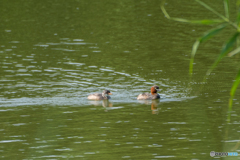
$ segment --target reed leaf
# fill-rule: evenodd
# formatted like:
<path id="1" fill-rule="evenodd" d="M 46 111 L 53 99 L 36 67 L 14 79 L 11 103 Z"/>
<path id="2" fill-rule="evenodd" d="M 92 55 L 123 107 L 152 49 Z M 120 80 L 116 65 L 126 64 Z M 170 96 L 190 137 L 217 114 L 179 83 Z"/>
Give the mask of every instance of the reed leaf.
<path id="1" fill-rule="evenodd" d="M 236 4 L 238 8 L 240 5 L 240 0 L 237 0 Z"/>
<path id="2" fill-rule="evenodd" d="M 228 111 L 227 122 L 230 123 L 231 117 L 231 115 L 232 107 L 228 107 Z M 232 96 L 229 100 L 229 106 L 232 106 L 232 100 L 233 102 Z"/>
<path id="3" fill-rule="evenodd" d="M 232 88 L 231 89 L 230 95 L 233 96 L 234 96 L 237 88 L 240 82 L 240 69 L 235 79 L 235 83 L 234 81 Z"/>
<path id="4" fill-rule="evenodd" d="M 218 26 L 217 27 L 210 30 L 206 32 L 203 36 L 199 38 L 199 40 L 201 43 L 206 41 L 211 38 L 218 33 L 227 26 L 227 24 L 223 24 Z"/>
<path id="5" fill-rule="evenodd" d="M 221 60 L 228 52 L 234 45 L 236 42 L 239 35 L 239 32 L 236 32 L 228 42 L 224 45 L 222 50 L 220 54 L 217 59 L 210 68 L 207 72 L 205 78 L 203 79 L 206 79 L 206 76 L 210 75 L 210 74 L 212 71 L 218 64 Z"/>
<path id="6" fill-rule="evenodd" d="M 229 18 L 229 0 L 224 0 L 224 4 L 225 14 L 226 18 L 230 19 Z"/>
<path id="7" fill-rule="evenodd" d="M 193 69 L 194 57 L 198 48 L 198 47 L 200 43 L 200 42 L 198 39 L 193 45 L 192 49 L 190 62 L 189 69 L 189 74 L 192 75 Z"/>
<path id="8" fill-rule="evenodd" d="M 237 20 L 237 24 L 239 27 L 240 19 L 240 7 L 239 9 L 240 5 L 240 0 L 237 0 L 237 10 L 238 8 L 237 12 L 238 10 Z"/>
<path id="9" fill-rule="evenodd" d="M 185 22 L 195 24 L 199 24 L 210 25 L 212 24 L 221 23 L 225 21 L 218 19 L 210 19 L 196 20 L 190 20 L 179 18 L 177 18 L 169 17 L 170 20 L 172 20 L 180 22 Z"/>
<path id="10" fill-rule="evenodd" d="M 237 22 L 238 27 L 240 27 L 239 22 L 240 24 L 240 9 L 238 9 Z"/>
<path id="11" fill-rule="evenodd" d="M 216 19 L 205 19 L 201 20 L 191 20 L 190 23 L 201 24 L 208 25 L 213 24 L 220 23 L 224 22 L 224 20 Z"/>
<path id="12" fill-rule="evenodd" d="M 210 30 L 203 35 L 202 37 L 198 38 L 194 44 L 193 45 L 192 49 L 190 62 L 189 69 L 189 74 L 192 75 L 193 69 L 193 67 L 194 57 L 198 48 L 199 44 L 204 42 L 211 38 L 218 33 L 228 25 L 224 24 L 222 25 L 221 25 L 215 28 Z"/>
<path id="13" fill-rule="evenodd" d="M 232 106 L 232 102 L 235 95 L 236 90 L 240 82 L 240 69 L 235 79 L 235 82 L 234 82 L 230 92 L 231 98 L 230 96 L 229 103 L 229 107 L 231 110 Z"/>
<path id="14" fill-rule="evenodd" d="M 170 16 L 164 7 L 164 1 L 161 5 L 161 9 L 165 16 L 167 18 L 171 20 L 177 21 L 180 22 L 182 22 L 196 24 L 201 24 L 208 25 L 213 24 L 220 23 L 224 22 L 224 20 L 218 19 L 211 19 L 195 20 L 189 20 L 181 18 L 170 17 Z"/>
<path id="15" fill-rule="evenodd" d="M 237 48 L 229 53 L 228 56 L 230 57 L 240 52 L 240 47 Z"/>
<path id="16" fill-rule="evenodd" d="M 223 19 L 223 20 L 228 22 L 229 20 L 225 17 L 219 13 L 209 6 L 203 2 L 199 0 L 194 0 L 203 6 L 207 9 L 209 10 L 218 16 Z"/>
<path id="17" fill-rule="evenodd" d="M 230 24 L 239 31 L 240 31 L 240 26 L 237 25 L 229 20 L 229 18 L 224 17 L 224 16 L 217 12 L 212 8 L 203 2 L 199 0 L 194 0 L 196 1 L 207 9 L 214 13 L 221 18 L 226 22 L 228 22 Z M 230 4 L 226 2 L 226 5 L 229 6 L 228 4 Z M 229 13 L 229 8 L 228 11 Z"/>

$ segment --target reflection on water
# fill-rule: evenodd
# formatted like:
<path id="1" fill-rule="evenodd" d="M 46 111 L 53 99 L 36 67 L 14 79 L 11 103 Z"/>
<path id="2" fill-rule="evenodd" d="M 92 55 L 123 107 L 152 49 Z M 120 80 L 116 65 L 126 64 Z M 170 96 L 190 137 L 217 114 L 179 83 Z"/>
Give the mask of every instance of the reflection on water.
<path id="1" fill-rule="evenodd" d="M 160 103 L 160 99 L 156 99 L 154 100 L 139 100 L 138 99 L 139 103 L 147 104 L 145 105 L 151 106 L 152 114 L 157 114 L 160 112 L 158 110 L 160 109 L 158 107 Z"/>
<path id="2" fill-rule="evenodd" d="M 109 100 L 104 100 L 100 101 L 89 101 L 89 104 L 96 106 L 110 107 L 113 107 L 113 105 L 110 101 L 109 103 Z"/>
<path id="3" fill-rule="evenodd" d="M 95 106 L 101 106 L 105 108 L 106 109 L 105 111 L 111 110 L 114 109 L 120 109 L 124 107 L 122 106 L 117 106 L 119 107 L 113 106 L 113 103 L 108 100 L 103 100 L 101 101 L 88 101 L 89 104 Z M 159 110 L 158 106 L 160 102 L 160 100 L 158 99 L 156 100 L 138 100 L 140 104 L 141 103 L 148 105 L 146 106 L 151 106 L 152 114 L 158 114 L 158 108 Z"/>
<path id="4" fill-rule="evenodd" d="M 113 104 L 114 103 L 112 103 L 108 100 L 104 100 L 100 101 L 89 101 L 88 103 L 91 105 L 97 106 L 101 106 L 104 107 L 104 108 L 107 113 L 108 110 L 117 109 L 124 108 L 122 107 L 114 107 Z"/>

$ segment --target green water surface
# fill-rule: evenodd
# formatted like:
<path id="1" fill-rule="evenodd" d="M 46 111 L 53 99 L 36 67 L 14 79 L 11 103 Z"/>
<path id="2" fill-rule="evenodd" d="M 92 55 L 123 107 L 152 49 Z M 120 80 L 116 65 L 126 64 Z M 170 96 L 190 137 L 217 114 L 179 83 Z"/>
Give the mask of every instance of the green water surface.
<path id="1" fill-rule="evenodd" d="M 211 160 L 210 151 L 223 152 L 240 152 L 240 126 L 239 89 L 237 90 L 231 115 L 231 121 L 227 124 L 229 92 L 239 67 L 239 57 L 225 58 L 209 77 L 202 90 L 200 89 L 204 75 L 218 55 L 223 43 L 231 36 L 233 30 L 229 28 L 215 38 L 200 46 L 195 59 L 193 79 L 188 76 L 189 61 L 192 45 L 196 39 L 213 26 L 192 25 L 171 21 L 165 18 L 160 8 L 161 0 L 122 0 L 118 1 L 108 0 L 95 1 L 79 0 L 57 0 L 47 1 L 25 0 L 11 1 L 1 0 L 0 5 L 0 130 L 0 159 L 21 159 L 25 160 L 38 159 L 100 159 L 105 160 L 126 159 L 130 160 L 147 159 L 170 159 Z M 165 5 L 171 16 L 190 19 L 217 18 L 213 13 L 209 12 L 194 1 L 182 0 L 168 0 Z M 150 92 L 151 86 L 157 84 L 160 88 L 161 101 L 139 101 L 135 98 L 142 92 Z M 105 89 L 109 89 L 113 93 L 111 101 L 90 101 L 86 99 L 90 93 L 101 92 Z M 222 1 L 205 1 L 219 12 L 223 13 Z M 230 1 L 231 12 L 230 16 L 235 17 L 235 1 Z M 239 157 L 225 157 L 224 159 L 240 159 Z"/>

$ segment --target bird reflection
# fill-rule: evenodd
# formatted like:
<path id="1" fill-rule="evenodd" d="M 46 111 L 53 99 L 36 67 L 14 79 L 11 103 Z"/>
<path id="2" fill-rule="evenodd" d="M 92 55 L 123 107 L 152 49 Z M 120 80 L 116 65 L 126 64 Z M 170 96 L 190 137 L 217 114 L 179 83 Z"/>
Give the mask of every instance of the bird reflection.
<path id="1" fill-rule="evenodd" d="M 107 100 L 103 100 L 102 102 L 102 106 L 105 107 L 112 107 L 114 105 L 112 103 Z"/>
<path id="2" fill-rule="evenodd" d="M 100 101 L 89 101 L 90 104 L 96 106 L 102 106 L 107 109 L 108 107 L 112 107 L 114 105 L 110 102 L 108 101 L 110 100 L 104 100 Z M 107 110 L 106 109 L 106 111 L 107 111 Z"/>
<path id="3" fill-rule="evenodd" d="M 156 99 L 152 100 L 139 100 L 139 102 L 147 105 L 151 105 L 152 114 L 158 114 L 159 112 L 158 106 L 160 102 L 160 100 L 159 99 Z"/>

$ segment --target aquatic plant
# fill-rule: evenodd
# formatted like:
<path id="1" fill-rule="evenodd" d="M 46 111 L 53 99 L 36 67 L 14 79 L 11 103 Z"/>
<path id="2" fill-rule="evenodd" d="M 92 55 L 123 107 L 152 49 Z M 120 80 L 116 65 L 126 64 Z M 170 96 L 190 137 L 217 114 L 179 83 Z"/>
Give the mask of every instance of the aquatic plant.
<path id="1" fill-rule="evenodd" d="M 190 62 L 189 67 L 189 73 L 191 77 L 193 72 L 193 67 L 194 57 L 200 44 L 208 40 L 219 33 L 221 31 L 228 26 L 233 26 L 231 27 L 235 28 L 235 32 L 229 40 L 225 42 L 221 51 L 217 58 L 211 66 L 207 71 L 203 81 L 205 82 L 207 78 L 213 70 L 219 63 L 222 59 L 224 57 L 228 55 L 230 57 L 238 53 L 240 53 L 240 47 L 233 49 L 235 44 L 238 43 L 238 39 L 240 32 L 240 0 L 237 0 L 236 3 L 238 9 L 238 13 L 237 17 L 236 22 L 232 22 L 229 18 L 229 0 L 223 0 L 225 15 L 223 15 L 219 13 L 211 7 L 205 3 L 200 0 L 194 0 L 197 2 L 208 10 L 212 12 L 217 15 L 220 19 L 214 19 L 194 20 L 190 20 L 179 18 L 170 17 L 165 8 L 164 7 L 165 2 L 164 0 L 161 6 L 161 9 L 165 16 L 167 18 L 171 20 L 195 24 L 203 24 L 205 25 L 218 24 L 218 26 L 206 32 L 200 37 L 197 39 L 193 45 L 192 49 Z M 232 109 L 232 105 L 234 96 L 237 88 L 240 82 L 240 69 L 232 86 L 230 93 L 229 104 L 229 114 Z"/>

